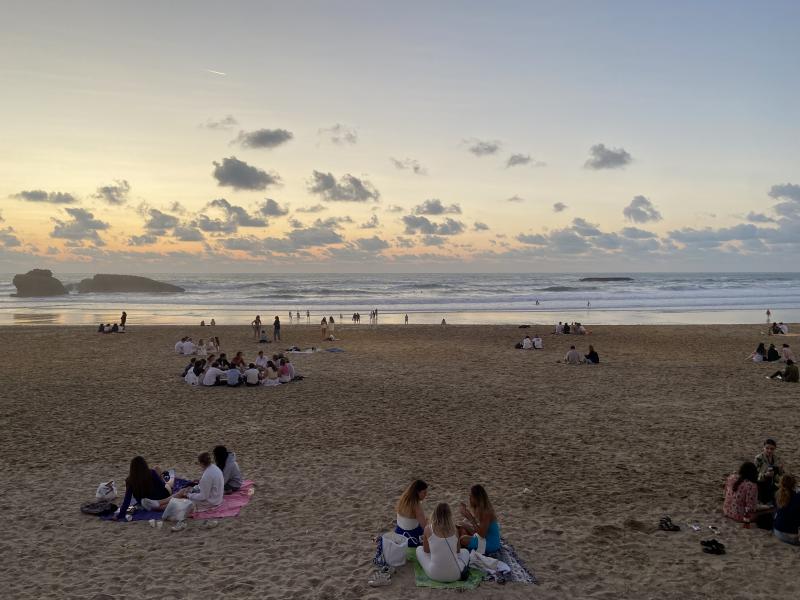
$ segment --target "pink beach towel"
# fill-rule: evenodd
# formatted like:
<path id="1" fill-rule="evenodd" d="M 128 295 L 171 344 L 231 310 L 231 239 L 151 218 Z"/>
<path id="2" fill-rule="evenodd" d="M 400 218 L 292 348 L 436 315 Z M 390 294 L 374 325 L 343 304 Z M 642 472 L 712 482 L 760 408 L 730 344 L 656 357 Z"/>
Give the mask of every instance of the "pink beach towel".
<path id="1" fill-rule="evenodd" d="M 192 513 L 191 517 L 195 519 L 212 519 L 238 516 L 242 508 L 249 503 L 255 491 L 254 482 L 250 480 L 245 480 L 242 486 L 238 491 L 225 495 L 222 504 L 218 507 L 205 511 Z"/>

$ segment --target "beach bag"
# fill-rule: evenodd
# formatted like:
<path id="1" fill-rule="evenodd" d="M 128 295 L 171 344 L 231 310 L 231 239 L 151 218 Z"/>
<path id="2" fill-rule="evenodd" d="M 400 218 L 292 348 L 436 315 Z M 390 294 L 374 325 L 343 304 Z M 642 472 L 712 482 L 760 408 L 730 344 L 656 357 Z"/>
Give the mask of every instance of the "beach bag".
<path id="1" fill-rule="evenodd" d="M 117 491 L 116 486 L 114 480 L 108 482 L 99 484 L 99 485 L 96 491 L 96 499 L 99 501 L 105 500 L 108 501 L 115 499 L 117 495 Z"/>
<path id="2" fill-rule="evenodd" d="M 117 512 L 118 506 L 106 500 L 97 500 L 99 501 L 92 502 L 82 505 L 80 509 L 82 513 L 97 516 L 107 516 Z"/>
<path id="3" fill-rule="evenodd" d="M 165 509 L 162 515 L 162 520 L 167 521 L 174 521 L 179 522 L 185 520 L 193 505 L 191 500 L 180 498 L 172 498 Z"/>
<path id="4" fill-rule="evenodd" d="M 406 561 L 406 550 L 408 546 L 408 539 L 400 534 L 393 532 L 388 532 L 382 535 L 381 540 L 383 557 L 386 563 L 391 566 L 396 567 L 404 565 Z"/>

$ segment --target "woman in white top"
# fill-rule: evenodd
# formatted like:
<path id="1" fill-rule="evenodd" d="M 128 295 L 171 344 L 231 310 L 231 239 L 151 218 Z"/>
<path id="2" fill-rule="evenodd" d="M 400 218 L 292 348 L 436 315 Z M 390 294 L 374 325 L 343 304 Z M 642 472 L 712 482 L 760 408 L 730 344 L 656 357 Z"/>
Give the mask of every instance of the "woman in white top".
<path id="1" fill-rule="evenodd" d="M 424 529 L 423 540 L 423 545 L 416 549 L 417 559 L 428 577 L 435 581 L 444 582 L 459 581 L 462 569 L 469 563 L 469 551 L 465 549 L 459 549 L 459 540 L 449 505 L 445 503 L 440 503 L 433 512 L 430 522 Z"/>
<path id="2" fill-rule="evenodd" d="M 207 348 L 203 339 L 200 339 L 196 348 L 196 355 L 199 357 L 205 357 L 209 354 Z"/>
<path id="3" fill-rule="evenodd" d="M 428 524 L 422 504 L 428 494 L 428 484 L 424 481 L 419 479 L 412 482 L 406 489 L 398 501 L 396 507 L 396 525 L 395 533 L 402 535 L 408 539 L 408 547 L 416 547 L 422 545 L 423 528 Z"/>
<path id="4" fill-rule="evenodd" d="M 275 386 L 280 385 L 279 377 L 276 366 L 270 359 L 267 364 L 262 382 L 264 386 Z"/>
<path id="5" fill-rule="evenodd" d="M 321 329 L 322 339 L 325 340 L 328 338 L 328 325 L 327 318 L 323 317 L 320 324 L 321 325 Z"/>

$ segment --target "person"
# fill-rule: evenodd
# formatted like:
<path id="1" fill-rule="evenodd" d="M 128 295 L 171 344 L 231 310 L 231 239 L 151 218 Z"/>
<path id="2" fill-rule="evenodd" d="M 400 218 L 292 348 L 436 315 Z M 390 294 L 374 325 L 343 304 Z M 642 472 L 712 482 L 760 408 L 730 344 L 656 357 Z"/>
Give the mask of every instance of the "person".
<path id="1" fill-rule="evenodd" d="M 308 309 L 306 312 L 307 323 L 310 324 L 310 312 Z"/>
<path id="2" fill-rule="evenodd" d="M 574 345 L 571 345 L 569 351 L 565 354 L 564 362 L 568 364 L 575 364 L 573 365 L 581 364 L 582 360 L 580 355 L 576 349 Z"/>
<path id="3" fill-rule="evenodd" d="M 300 322 L 300 312 L 298 311 L 296 311 L 296 318 L 298 325 Z"/>
<path id="4" fill-rule="evenodd" d="M 227 358 L 226 353 L 220 353 L 219 357 L 217 361 L 219 364 L 220 368 L 227 369 L 230 367 L 230 363 Z"/>
<path id="5" fill-rule="evenodd" d="M 290 324 L 294 323 L 293 322 L 293 314 L 291 310 L 288 313 L 290 321 Z"/>
<path id="6" fill-rule="evenodd" d="M 775 452 L 777 445 L 776 441 L 771 438 L 767 438 L 764 443 L 762 452 L 755 457 L 754 463 L 758 472 L 757 482 L 758 486 L 758 497 L 759 501 L 765 504 L 771 504 L 774 500 L 774 492 L 777 482 L 783 472 L 783 463 Z"/>
<path id="7" fill-rule="evenodd" d="M 570 325 L 566 322 L 564 322 L 562 329 L 562 333 L 565 334 L 569 334 L 570 332 Z"/>
<path id="8" fill-rule="evenodd" d="M 274 319 L 273 326 L 273 339 L 276 341 L 280 341 L 281 339 L 280 333 L 281 325 L 279 318 L 280 317 L 276 315 Z"/>
<path id="9" fill-rule="evenodd" d="M 243 375 L 245 382 L 246 386 L 256 386 L 260 384 L 260 372 L 254 363 L 249 363 L 248 369 L 244 371 Z"/>
<path id="10" fill-rule="evenodd" d="M 335 327 L 334 317 L 331 315 L 328 321 L 328 335 L 329 337 L 334 335 Z"/>
<path id="11" fill-rule="evenodd" d="M 196 348 L 196 355 L 199 357 L 206 357 L 208 354 L 208 350 L 206 345 L 203 339 L 200 339 Z"/>
<path id="12" fill-rule="evenodd" d="M 97 331 L 99 333 L 104 333 L 104 329 L 105 325 L 102 323 L 100 323 L 98 328 Z"/>
<path id="13" fill-rule="evenodd" d="M 286 358 L 280 358 L 279 363 L 278 374 L 280 383 L 288 383 L 292 381 L 292 376 L 290 368 L 287 365 Z"/>
<path id="14" fill-rule="evenodd" d="M 533 349 L 533 342 L 530 336 L 526 335 L 521 344 L 521 348 L 527 350 L 529 349 Z"/>
<path id="15" fill-rule="evenodd" d="M 768 362 L 775 362 L 781 359 L 781 355 L 776 348 L 774 344 L 771 343 L 767 351 L 766 360 Z"/>
<path id="16" fill-rule="evenodd" d="M 284 357 L 284 361 L 290 376 L 290 381 L 293 381 L 298 378 L 298 376 L 293 365 L 288 357 Z M 302 379 L 302 377 L 299 378 Z"/>
<path id="17" fill-rule="evenodd" d="M 755 351 L 748 356 L 746 360 L 750 359 L 754 362 L 762 362 L 766 360 L 766 356 L 767 354 L 765 346 L 763 342 L 760 342 Z"/>
<path id="18" fill-rule="evenodd" d="M 186 337 L 182 337 L 175 345 L 174 349 L 177 354 L 183 354 L 183 349 L 184 343 L 187 339 Z"/>
<path id="19" fill-rule="evenodd" d="M 203 359 L 200 359 L 193 364 L 191 369 L 190 369 L 185 373 L 184 378 L 185 383 L 195 386 L 200 384 L 200 376 L 203 371 L 202 367 L 204 363 Z"/>
<path id="20" fill-rule="evenodd" d="M 587 364 L 599 364 L 599 357 L 598 353 L 594 350 L 593 345 L 589 345 L 589 352 L 585 356 L 585 360 Z"/>
<path id="21" fill-rule="evenodd" d="M 205 327 L 206 323 L 205 325 L 205 320 L 201 320 L 200 325 L 201 327 Z"/>
<path id="22" fill-rule="evenodd" d="M 271 386 L 280 385 L 279 377 L 277 369 L 275 364 L 272 360 L 268 360 L 262 381 L 262 385 Z"/>
<path id="23" fill-rule="evenodd" d="M 219 367 L 219 363 L 215 361 L 211 365 L 206 371 L 203 376 L 202 385 L 205 386 L 212 386 L 221 385 L 220 378 L 224 373 Z"/>
<path id="24" fill-rule="evenodd" d="M 789 333 L 789 329 L 788 325 L 780 321 L 779 326 L 780 330 L 782 334 L 786 335 Z"/>
<path id="25" fill-rule="evenodd" d="M 235 387 L 240 385 L 241 381 L 241 371 L 235 366 L 231 364 L 229 368 L 226 372 L 227 385 L 231 387 Z"/>
<path id="26" fill-rule="evenodd" d="M 190 337 L 183 342 L 182 351 L 183 355 L 190 355 L 194 354 L 196 350 L 195 345 Z"/>
<path id="27" fill-rule="evenodd" d="M 430 521 L 424 529 L 422 546 L 416 546 L 416 557 L 421 567 L 431 580 L 442 582 L 451 582 L 459 580 L 462 569 L 468 565 L 469 559 L 469 551 L 460 547 L 449 504 L 441 503 L 436 506 Z"/>
<path id="28" fill-rule="evenodd" d="M 790 360 L 796 362 L 795 356 L 794 356 L 793 352 L 788 344 L 784 343 L 782 346 L 782 350 L 781 353 L 783 362 L 787 362 Z"/>
<path id="29" fill-rule="evenodd" d="M 444 318 L 442 318 L 440 325 L 441 327 L 445 327 L 446 325 L 446 319 Z"/>
<path id="30" fill-rule="evenodd" d="M 203 452 L 198 457 L 198 463 L 204 470 L 197 486 L 184 488 L 178 491 L 173 497 L 191 499 L 194 511 L 203 511 L 218 507 L 222 504 L 224 491 L 224 476 L 219 467 L 212 462 L 211 455 L 207 452 Z M 145 500 L 143 506 L 149 510 L 159 510 L 168 504 L 169 498 L 159 501 Z"/>
<path id="31" fill-rule="evenodd" d="M 269 340 L 265 329 L 262 329 L 260 333 L 259 339 L 258 343 L 261 344 L 269 343 Z"/>
<path id="32" fill-rule="evenodd" d="M 773 321 L 772 325 L 771 330 L 770 329 L 771 334 L 778 334 L 778 335 L 782 333 L 782 331 L 778 323 Z"/>
<path id="33" fill-rule="evenodd" d="M 238 351 L 235 356 L 230 362 L 231 366 L 240 369 L 240 370 L 244 368 L 246 364 L 242 351 Z"/>
<path id="34" fill-rule="evenodd" d="M 797 480 L 790 474 L 783 474 L 776 495 L 776 503 L 777 509 L 774 517 L 773 530 L 774 536 L 783 542 L 794 545 L 799 545 L 798 528 L 800 524 L 800 494 L 796 493 Z"/>
<path id="35" fill-rule="evenodd" d="M 587 330 L 583 324 L 582 323 L 578 323 L 578 328 L 577 333 L 580 335 L 587 335 Z"/>
<path id="36" fill-rule="evenodd" d="M 321 333 L 323 341 L 324 340 L 326 340 L 328 336 L 327 329 L 327 321 L 326 317 L 323 317 L 320 324 L 321 328 Z"/>
<path id="37" fill-rule="evenodd" d="M 542 339 L 538 334 L 534 334 L 534 336 L 532 340 L 534 350 L 535 349 L 543 349 L 543 341 Z"/>
<path id="38" fill-rule="evenodd" d="M 194 368 L 196 360 L 196 358 L 192 357 L 187 365 L 183 369 L 181 377 L 185 377 L 188 372 Z"/>
<path id="39" fill-rule="evenodd" d="M 127 320 L 127 315 L 126 311 L 122 311 L 122 313 L 120 319 L 120 327 L 123 331 L 125 329 Z"/>
<path id="40" fill-rule="evenodd" d="M 797 365 L 792 359 L 787 360 L 785 369 L 772 374 L 769 378 L 772 379 L 778 378 L 786 382 L 794 382 L 796 383 L 800 381 L 800 372 Z"/>
<path id="41" fill-rule="evenodd" d="M 408 314 L 405 314 L 404 321 L 405 325 L 408 325 L 409 319 Z"/>
<path id="42" fill-rule="evenodd" d="M 210 326 L 215 326 L 216 324 L 216 322 L 214 318 L 213 317 L 210 321 Z"/>
<path id="43" fill-rule="evenodd" d="M 124 520 L 133 499 L 143 506 L 143 499 L 149 499 L 157 501 L 170 497 L 172 483 L 167 484 L 157 470 L 149 467 L 145 459 L 141 456 L 135 456 L 131 461 L 128 475 L 125 481 L 126 489 L 124 499 L 117 516 L 117 520 Z"/>
<path id="44" fill-rule="evenodd" d="M 266 368 L 268 360 L 264 355 L 263 351 L 259 351 L 256 359 L 255 364 L 256 368 L 262 371 Z"/>
<path id="45" fill-rule="evenodd" d="M 256 315 L 255 319 L 251 322 L 251 327 L 254 333 L 254 338 L 257 338 L 261 329 L 261 320 L 260 315 Z"/>
<path id="46" fill-rule="evenodd" d="M 723 505 L 723 512 L 726 517 L 738 522 L 747 522 L 761 519 L 761 514 L 769 518 L 768 511 L 758 509 L 758 470 L 753 462 L 745 462 L 740 467 L 738 474 L 729 475 L 725 483 L 725 497 Z"/>
<path id="47" fill-rule="evenodd" d="M 118 333 L 119 331 L 119 327 L 117 323 L 114 323 L 111 328 L 111 333 Z"/>
<path id="48" fill-rule="evenodd" d="M 222 471 L 223 477 L 223 488 L 224 494 L 228 494 L 237 491 L 242 487 L 243 481 L 240 469 L 236 460 L 236 456 L 234 452 L 229 452 L 225 446 L 219 445 L 214 447 L 212 452 L 216 466 Z"/>
<path id="49" fill-rule="evenodd" d="M 396 524 L 395 533 L 403 536 L 408 539 L 408 547 L 416 547 L 422 545 L 422 536 L 427 520 L 422 504 L 428 493 L 428 485 L 425 481 L 418 479 L 408 485 L 396 504 Z"/>
<path id="50" fill-rule="evenodd" d="M 461 514 L 465 521 L 460 528 L 460 543 L 469 550 L 477 550 L 483 554 L 497 552 L 500 548 L 500 529 L 496 514 L 483 485 L 477 484 L 470 487 L 469 508 L 462 501 L 460 509 Z M 485 551 L 479 550 L 480 537 L 485 540 Z"/>

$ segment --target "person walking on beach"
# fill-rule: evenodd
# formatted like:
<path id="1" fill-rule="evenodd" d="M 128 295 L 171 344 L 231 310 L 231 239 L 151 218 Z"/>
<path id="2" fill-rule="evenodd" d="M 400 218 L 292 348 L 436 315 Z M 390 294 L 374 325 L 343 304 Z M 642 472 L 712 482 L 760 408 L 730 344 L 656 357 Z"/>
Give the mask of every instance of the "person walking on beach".
<path id="1" fill-rule="evenodd" d="M 301 319 L 300 312 L 298 311 L 296 311 L 296 318 L 298 325 L 300 322 L 300 317 Z"/>
<path id="2" fill-rule="evenodd" d="M 308 309 L 306 312 L 307 322 L 307 324 L 310 324 L 310 312 Z"/>
<path id="3" fill-rule="evenodd" d="M 278 316 L 276 315 L 274 319 L 273 328 L 273 337 L 274 341 L 280 341 L 281 338 L 280 335 L 281 324 Z"/>
<path id="4" fill-rule="evenodd" d="M 409 319 L 408 314 L 405 314 L 404 321 L 405 325 L 408 325 Z"/>
<path id="5" fill-rule="evenodd" d="M 126 311 L 123 311 L 120 318 L 120 329 L 124 331 L 126 324 L 127 319 L 127 315 Z"/>
<path id="6" fill-rule="evenodd" d="M 254 334 L 254 339 L 258 339 L 260 333 L 261 327 L 261 320 L 260 315 L 256 315 L 255 319 L 251 322 L 251 326 L 253 330 Z"/>
<path id="7" fill-rule="evenodd" d="M 289 311 L 288 315 L 289 313 L 290 324 L 293 323 L 293 316 L 292 311 Z"/>
<path id="8" fill-rule="evenodd" d="M 770 335 L 772 334 L 772 329 L 770 324 L 771 322 L 771 313 L 770 309 L 766 309 L 766 314 L 767 334 Z"/>

